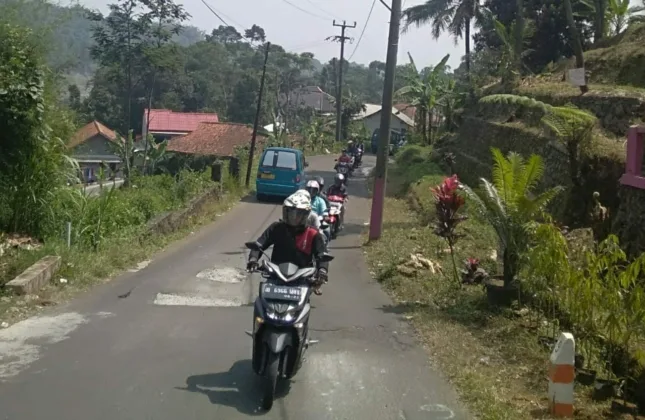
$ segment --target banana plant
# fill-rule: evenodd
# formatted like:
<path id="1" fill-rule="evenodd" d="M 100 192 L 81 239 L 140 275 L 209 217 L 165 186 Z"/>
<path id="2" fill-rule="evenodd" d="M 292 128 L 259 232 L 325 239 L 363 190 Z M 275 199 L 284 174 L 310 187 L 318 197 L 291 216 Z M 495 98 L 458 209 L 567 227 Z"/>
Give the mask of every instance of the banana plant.
<path id="1" fill-rule="evenodd" d="M 432 144 L 433 136 L 432 124 L 438 108 L 446 79 L 442 77 L 444 75 L 450 55 L 446 55 L 439 63 L 428 71 L 424 72 L 419 72 L 412 56 L 408 53 L 410 61 L 410 65 L 413 70 L 406 78 L 404 87 L 395 92 L 395 96 L 407 100 L 410 104 L 416 108 L 416 112 L 421 120 L 421 127 L 423 139 L 426 144 Z"/>

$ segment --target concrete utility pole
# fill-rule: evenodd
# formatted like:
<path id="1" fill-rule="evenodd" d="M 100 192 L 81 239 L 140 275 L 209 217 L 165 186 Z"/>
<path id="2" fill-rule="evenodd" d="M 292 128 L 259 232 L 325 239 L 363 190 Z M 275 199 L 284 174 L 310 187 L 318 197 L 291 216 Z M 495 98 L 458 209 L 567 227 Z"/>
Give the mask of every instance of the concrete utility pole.
<path id="1" fill-rule="evenodd" d="M 389 32 L 384 85 L 379 133 L 379 141 L 377 155 L 370 222 L 369 240 L 376 240 L 380 238 L 382 230 L 383 212 L 385 196 L 385 191 L 390 138 L 394 83 L 397 60 L 401 14 L 401 0 L 392 0 L 390 25 Z"/>
<path id="2" fill-rule="evenodd" d="M 337 24 L 334 19 L 333 26 L 341 28 L 341 35 L 332 37 L 341 44 L 340 54 L 340 58 L 338 66 L 338 73 L 336 103 L 336 141 L 340 141 L 342 132 L 341 128 L 342 100 L 343 67 L 344 55 L 344 49 L 345 41 L 351 39 L 345 36 L 345 30 L 348 28 L 356 28 L 356 22 L 352 25 L 347 25 L 345 20 L 342 24 Z"/>
<path id="3" fill-rule="evenodd" d="M 245 184 L 247 188 L 249 187 L 254 155 L 255 152 L 256 140 L 260 116 L 262 99 L 267 65 L 268 58 L 271 42 L 267 42 L 261 79 L 260 88 L 258 96 L 258 100 L 251 141 L 250 151 L 247 169 Z"/>

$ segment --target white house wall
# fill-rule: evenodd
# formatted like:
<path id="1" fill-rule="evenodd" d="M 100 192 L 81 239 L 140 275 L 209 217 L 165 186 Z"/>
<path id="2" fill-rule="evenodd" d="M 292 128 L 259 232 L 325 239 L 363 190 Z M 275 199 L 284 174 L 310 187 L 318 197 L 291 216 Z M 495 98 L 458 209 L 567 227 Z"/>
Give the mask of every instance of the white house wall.
<path id="1" fill-rule="evenodd" d="M 378 112 L 363 119 L 363 121 L 371 136 L 375 129 L 380 128 L 381 114 L 382 113 Z M 392 114 L 391 121 L 391 129 L 400 132 L 403 128 L 409 131 L 411 127 L 404 123 L 398 118 Z"/>

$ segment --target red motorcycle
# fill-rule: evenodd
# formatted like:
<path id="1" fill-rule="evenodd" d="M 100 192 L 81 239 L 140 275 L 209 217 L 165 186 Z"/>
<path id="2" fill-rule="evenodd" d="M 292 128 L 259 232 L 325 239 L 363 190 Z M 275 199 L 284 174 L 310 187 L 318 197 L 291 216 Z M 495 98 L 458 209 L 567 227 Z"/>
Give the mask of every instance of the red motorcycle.
<path id="1" fill-rule="evenodd" d="M 331 238 L 334 239 L 337 237 L 338 233 L 342 228 L 343 215 L 344 211 L 344 205 L 346 201 L 346 197 L 331 195 L 326 197 L 329 202 L 330 206 L 328 212 L 325 216 L 326 221 L 329 225 L 331 230 Z"/>

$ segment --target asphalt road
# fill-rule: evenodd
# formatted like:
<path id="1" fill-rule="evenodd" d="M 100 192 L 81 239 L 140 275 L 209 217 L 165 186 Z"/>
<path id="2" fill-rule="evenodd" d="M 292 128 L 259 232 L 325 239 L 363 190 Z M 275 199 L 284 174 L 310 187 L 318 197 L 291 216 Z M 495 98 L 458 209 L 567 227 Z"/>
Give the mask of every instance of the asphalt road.
<path id="1" fill-rule="evenodd" d="M 250 340 L 244 332 L 252 325 L 252 307 L 247 305 L 255 298 L 259 275 L 247 275 L 243 270 L 246 253 L 242 244 L 257 237 L 268 224 L 280 217 L 280 203 L 258 203 L 253 199 L 246 200 L 211 225 L 177 243 L 146 264 L 43 316 L 0 330 L 0 419 L 23 420 L 57 419 L 74 420 L 115 420 L 242 419 L 254 416 L 284 420 L 350 419 L 355 420 L 425 420 L 468 419 L 450 387 L 429 365 L 429 359 L 406 325 L 390 307 L 391 301 L 370 278 L 360 246 L 359 235 L 370 215 L 364 179 L 358 176 L 349 181 L 350 198 L 345 231 L 332 243 L 331 251 L 336 257 L 330 268 L 330 281 L 323 289 L 323 296 L 315 297 L 311 323 L 312 338 L 322 341 L 311 348 L 302 369 L 268 414 L 259 409 L 261 391 L 250 367 Z M 332 181 L 332 157 L 311 157 L 310 169 Z M 374 166 L 374 157 L 366 156 L 365 167 Z"/>

